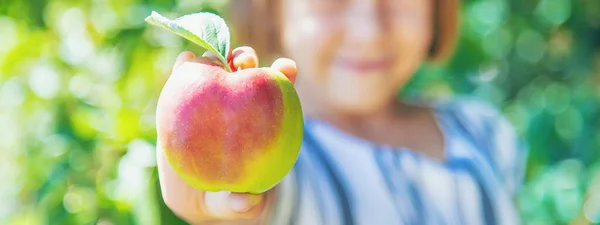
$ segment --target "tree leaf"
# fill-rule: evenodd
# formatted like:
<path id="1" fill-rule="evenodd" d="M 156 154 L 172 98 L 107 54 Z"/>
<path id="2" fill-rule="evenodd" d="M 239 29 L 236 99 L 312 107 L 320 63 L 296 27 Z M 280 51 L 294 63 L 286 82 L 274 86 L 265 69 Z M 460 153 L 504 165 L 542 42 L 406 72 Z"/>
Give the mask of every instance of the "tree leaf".
<path id="1" fill-rule="evenodd" d="M 152 11 L 151 15 L 146 18 L 145 21 L 151 24 L 168 30 L 197 44 L 206 49 L 215 53 L 219 58 L 219 59 L 227 70 L 231 72 L 226 59 L 230 49 L 230 32 L 228 27 L 223 19 L 217 15 L 206 12 L 195 13 L 182 16 L 173 20 L 167 18 L 154 11 Z"/>

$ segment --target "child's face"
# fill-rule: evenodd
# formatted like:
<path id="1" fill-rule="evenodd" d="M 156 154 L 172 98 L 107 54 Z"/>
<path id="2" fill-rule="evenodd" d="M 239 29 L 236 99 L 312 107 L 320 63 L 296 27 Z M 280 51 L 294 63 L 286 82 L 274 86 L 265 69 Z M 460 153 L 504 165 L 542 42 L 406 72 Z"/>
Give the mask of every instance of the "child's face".
<path id="1" fill-rule="evenodd" d="M 431 43 L 433 23 L 433 4 L 430 0 L 283 0 L 283 36 L 282 40 L 284 51 L 297 62 L 300 74 L 297 81 L 309 85 L 312 93 L 319 95 L 335 108 L 349 113 L 362 113 L 376 111 L 395 97 L 399 88 L 404 85 L 427 56 Z"/>

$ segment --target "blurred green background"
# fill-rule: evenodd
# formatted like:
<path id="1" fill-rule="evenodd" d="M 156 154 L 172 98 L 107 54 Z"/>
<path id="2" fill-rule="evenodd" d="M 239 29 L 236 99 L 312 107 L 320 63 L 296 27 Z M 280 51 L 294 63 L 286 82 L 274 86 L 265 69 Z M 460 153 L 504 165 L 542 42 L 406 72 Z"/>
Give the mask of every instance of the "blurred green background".
<path id="1" fill-rule="evenodd" d="M 0 224 L 183 224 L 162 203 L 157 183 L 154 155 L 155 132 L 154 113 L 157 97 L 177 54 L 185 48 L 199 52 L 197 47 L 179 37 L 145 24 L 143 20 L 153 9 L 171 18 L 196 11 L 212 11 L 227 17 L 225 0 L 0 0 L 0 179 Z M 519 133 L 530 144 L 530 154 L 525 186 L 518 195 L 518 206 L 525 224 L 587 224 L 600 222 L 600 87 L 600 0 L 470 0 L 463 1 L 462 34 L 455 57 L 445 65 L 425 65 L 403 94 L 425 93 L 432 96 L 455 94 L 470 94 L 488 100 L 500 108 L 513 122 Z"/>

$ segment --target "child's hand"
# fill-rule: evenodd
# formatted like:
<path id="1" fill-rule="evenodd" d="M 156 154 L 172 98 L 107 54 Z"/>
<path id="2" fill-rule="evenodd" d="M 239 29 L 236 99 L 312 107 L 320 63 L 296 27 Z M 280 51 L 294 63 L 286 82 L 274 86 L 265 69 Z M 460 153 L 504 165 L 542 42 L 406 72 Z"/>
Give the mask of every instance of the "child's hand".
<path id="1" fill-rule="evenodd" d="M 232 224 L 262 224 L 267 218 L 271 210 L 274 200 L 277 187 L 258 195 L 241 193 L 217 192 L 207 192 L 196 189 L 188 184 L 180 177 L 175 172 L 166 159 L 163 149 L 157 144 L 157 163 L 161 189 L 163 198 L 167 206 L 177 215 L 183 219 L 193 224 L 217 222 L 223 222 L 228 221 Z M 241 47 L 233 50 L 231 56 L 233 58 L 231 67 L 238 69 L 243 69 L 257 67 L 258 63 L 258 58 L 254 50 L 248 47 Z M 297 71 L 295 64 L 292 60 L 282 58 L 275 61 L 271 67 L 280 71 L 294 83 Z M 197 60 L 194 54 L 190 52 L 183 52 L 177 58 L 173 70 L 184 62 Z M 207 58 L 211 60 L 216 56 L 207 51 L 201 58 Z"/>

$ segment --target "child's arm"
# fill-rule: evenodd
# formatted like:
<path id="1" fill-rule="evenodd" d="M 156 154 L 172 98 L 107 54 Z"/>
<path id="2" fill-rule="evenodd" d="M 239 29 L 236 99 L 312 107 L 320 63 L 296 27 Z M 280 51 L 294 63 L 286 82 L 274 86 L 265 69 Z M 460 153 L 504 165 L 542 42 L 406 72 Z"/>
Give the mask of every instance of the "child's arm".
<path id="1" fill-rule="evenodd" d="M 207 192 L 193 188 L 180 177 L 175 172 L 166 159 L 164 152 L 157 143 L 157 163 L 161 189 L 163 199 L 168 207 L 177 215 L 192 224 L 266 224 L 274 219 L 272 218 L 273 205 L 280 201 L 275 200 L 281 195 L 281 184 L 264 193 L 256 195 L 240 193 L 218 192 Z M 242 52 L 247 54 L 240 54 L 233 61 L 235 68 L 242 67 L 240 68 L 254 67 L 258 65 L 258 58 L 254 50 L 248 47 L 240 47 L 238 51 Z M 278 70 L 294 82 L 297 71 L 295 64 L 292 60 L 282 58 L 275 61 L 271 67 Z M 183 52 L 177 58 L 173 70 L 184 62 L 196 59 L 192 52 Z M 213 57 L 210 52 L 206 52 L 203 57 Z"/>

